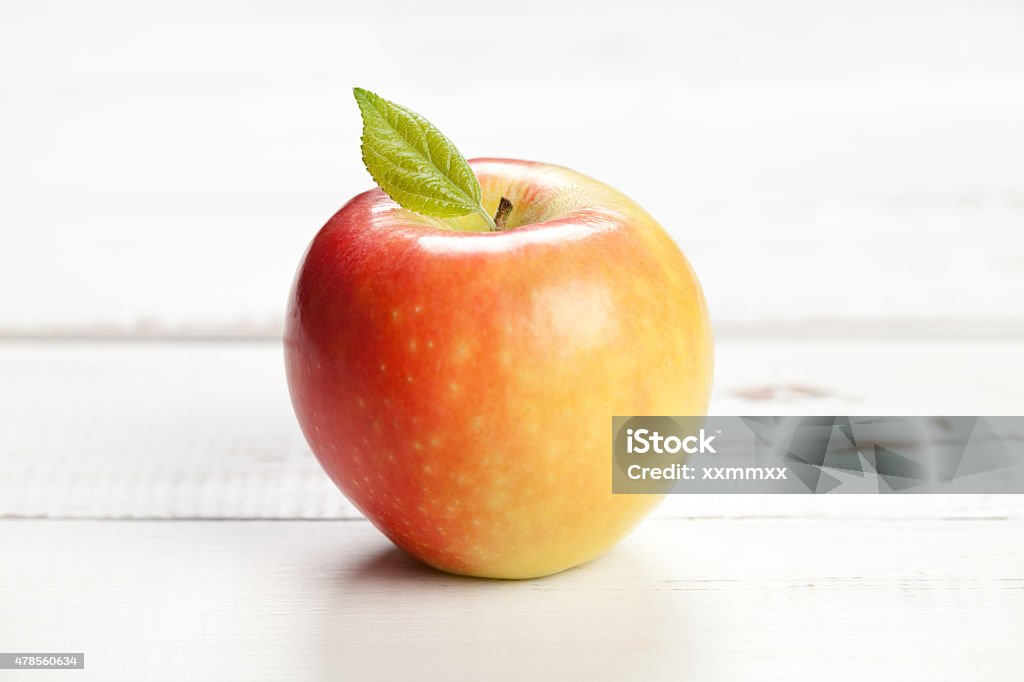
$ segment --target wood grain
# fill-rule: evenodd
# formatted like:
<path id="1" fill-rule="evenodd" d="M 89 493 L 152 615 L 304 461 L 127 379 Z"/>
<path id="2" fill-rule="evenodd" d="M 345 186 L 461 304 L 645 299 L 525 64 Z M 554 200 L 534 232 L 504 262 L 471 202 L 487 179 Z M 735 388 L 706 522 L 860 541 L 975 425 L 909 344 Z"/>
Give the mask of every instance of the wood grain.
<path id="1" fill-rule="evenodd" d="M 798 680 L 1019 680 L 1024 671 L 1024 552 L 1020 543 L 1024 521 L 685 521 L 664 519 L 647 522 L 618 548 L 592 564 L 546 579 L 509 583 L 456 578 L 429 570 L 392 548 L 367 522 L 158 522 L 0 521 L 0 543 L 19 560 L 0 562 L 0 640 L 8 650 L 84 650 L 87 668 L 74 679 L 189 680 L 459 679 L 464 680 L 775 679 Z M 3 679 L 64 680 L 68 672 L 35 672 Z"/>
<path id="2" fill-rule="evenodd" d="M 359 517 L 321 471 L 299 432 L 288 399 L 279 342 L 96 342 L 0 343 L 0 471 L 0 516 L 59 518 L 205 518 L 323 519 Z M 1017 414 L 1024 412 L 1024 346 L 1009 340 L 940 342 L 759 339 L 718 343 L 718 373 L 711 412 L 719 414 Z M 672 496 L 659 513 L 685 517 L 764 517 L 943 518 L 1024 516 L 1022 496 L 736 496 Z"/>

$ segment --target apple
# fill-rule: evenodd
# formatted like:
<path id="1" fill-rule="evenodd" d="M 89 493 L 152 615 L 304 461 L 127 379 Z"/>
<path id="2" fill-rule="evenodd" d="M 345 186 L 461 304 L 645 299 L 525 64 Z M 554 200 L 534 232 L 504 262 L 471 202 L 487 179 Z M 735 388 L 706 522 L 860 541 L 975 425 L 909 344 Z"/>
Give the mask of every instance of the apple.
<path id="1" fill-rule="evenodd" d="M 497 578 L 530 578 L 554 573 L 590 561 L 613 546 L 662 500 L 660 495 L 612 495 L 611 419 L 613 415 L 700 415 L 706 412 L 712 380 L 713 348 L 708 314 L 699 282 L 681 251 L 655 220 L 623 194 L 589 177 L 559 166 L 506 159 L 477 159 L 469 162 L 481 184 L 483 208 L 493 214 L 503 196 L 511 201 L 511 211 L 501 231 L 473 231 L 467 216 L 462 231 L 402 208 L 378 188 L 356 196 L 328 221 L 310 245 L 295 279 L 287 312 L 285 348 L 288 385 L 298 421 L 321 466 L 353 504 L 397 546 L 432 566 L 452 573 Z"/>

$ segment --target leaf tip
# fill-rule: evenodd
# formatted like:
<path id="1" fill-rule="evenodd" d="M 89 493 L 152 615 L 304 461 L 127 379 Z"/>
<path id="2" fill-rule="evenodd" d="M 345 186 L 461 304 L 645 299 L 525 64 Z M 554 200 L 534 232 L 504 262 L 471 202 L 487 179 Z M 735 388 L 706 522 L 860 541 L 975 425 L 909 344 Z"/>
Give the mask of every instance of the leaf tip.
<path id="1" fill-rule="evenodd" d="M 375 99 L 380 99 L 372 92 L 360 87 L 353 87 L 353 95 L 361 111 L 363 111 L 368 107 L 372 106 Z"/>

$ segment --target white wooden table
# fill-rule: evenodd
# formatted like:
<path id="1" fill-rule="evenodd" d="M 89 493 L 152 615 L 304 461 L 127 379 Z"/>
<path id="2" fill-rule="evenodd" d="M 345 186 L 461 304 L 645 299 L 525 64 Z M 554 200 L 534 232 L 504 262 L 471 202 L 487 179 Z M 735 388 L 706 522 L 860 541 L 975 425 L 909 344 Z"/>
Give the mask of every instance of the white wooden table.
<path id="1" fill-rule="evenodd" d="M 604 559 L 551 578 L 513 583 L 454 578 L 423 568 L 397 551 L 344 501 L 309 454 L 287 402 L 279 341 L 284 296 L 303 248 L 329 215 L 370 181 L 357 160 L 358 115 L 347 88 L 361 84 L 425 113 L 470 156 L 501 155 L 562 163 L 619 187 L 651 211 L 685 249 L 705 286 L 718 338 L 713 412 L 720 414 L 1023 414 L 1024 389 L 1024 5 L 996 0 L 759 3 L 754 0 L 558 0 L 347 3 L 199 0 L 164 3 L 54 1 L 0 4 L 0 651 L 85 651 L 85 671 L 0 671 L 0 680 L 576 680 L 1024 680 L 1024 501 L 1016 496 L 676 496 Z"/>
<path id="2" fill-rule="evenodd" d="M 86 671 L 0 672 L 0 679 L 403 679 L 722 679 L 1020 679 L 1024 664 L 1024 502 L 1015 496 L 716 496 L 672 498 L 619 547 L 595 563 L 549 578 L 516 583 L 453 578 L 421 566 L 398 551 L 343 501 L 309 455 L 289 409 L 277 342 L 10 342 L 0 343 L 0 410 L 6 421 L 0 436 L 0 547 L 0 641 L 8 650 L 85 651 Z M 1024 365 L 1008 378 L 1004 362 L 1020 350 L 1003 341 L 939 343 L 926 350 L 905 342 L 774 341 L 721 341 L 716 409 L 722 412 L 852 413 L 865 406 L 922 407 L 924 412 L 1024 407 Z M 924 379 L 929 366 L 962 366 L 940 393 Z M 889 395 L 895 385 L 909 387 L 903 396 Z"/>

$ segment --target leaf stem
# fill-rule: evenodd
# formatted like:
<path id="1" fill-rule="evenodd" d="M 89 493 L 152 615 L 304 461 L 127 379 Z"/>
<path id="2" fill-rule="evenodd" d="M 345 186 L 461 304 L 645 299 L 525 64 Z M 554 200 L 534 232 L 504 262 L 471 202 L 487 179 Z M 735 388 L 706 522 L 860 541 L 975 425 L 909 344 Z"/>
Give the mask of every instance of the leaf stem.
<path id="1" fill-rule="evenodd" d="M 482 206 L 478 206 L 477 213 L 483 217 L 488 227 L 488 231 L 498 231 L 499 229 L 495 222 L 488 213 L 484 210 Z"/>

